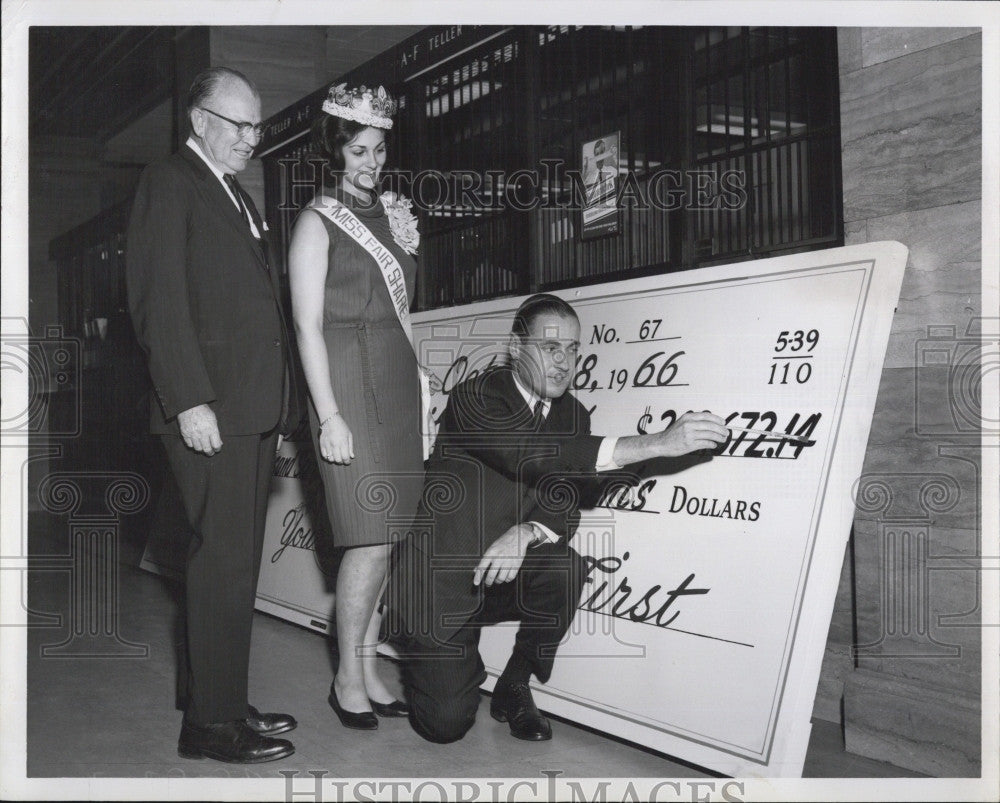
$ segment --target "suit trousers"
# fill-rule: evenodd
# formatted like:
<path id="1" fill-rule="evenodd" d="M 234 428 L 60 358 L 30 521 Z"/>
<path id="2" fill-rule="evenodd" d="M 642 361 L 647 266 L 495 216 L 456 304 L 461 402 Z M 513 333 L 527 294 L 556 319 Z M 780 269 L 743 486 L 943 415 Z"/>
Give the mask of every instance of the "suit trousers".
<path id="1" fill-rule="evenodd" d="M 273 471 L 277 434 L 273 431 L 263 435 L 225 436 L 221 450 L 210 458 L 187 447 L 180 436 L 162 435 L 169 463 L 176 478 L 184 508 L 194 533 L 186 557 L 185 623 L 186 637 L 178 668 L 178 697 L 186 703 L 185 721 L 197 725 L 244 719 L 248 714 L 248 674 L 253 612 L 265 529 L 269 486 Z"/>
<path id="2" fill-rule="evenodd" d="M 513 649 L 528 662 L 537 678 L 544 683 L 550 677 L 558 646 L 568 630 L 580 598 L 585 578 L 585 564 L 577 552 L 563 544 L 546 543 L 529 549 L 515 581 L 485 587 L 481 607 L 468 622 L 444 641 L 410 635 L 404 643 L 403 681 L 411 711 L 410 721 L 417 733 L 432 742 L 447 743 L 461 739 L 474 723 L 480 699 L 479 688 L 487 676 L 478 647 L 482 626 L 511 620 L 520 622 Z"/>

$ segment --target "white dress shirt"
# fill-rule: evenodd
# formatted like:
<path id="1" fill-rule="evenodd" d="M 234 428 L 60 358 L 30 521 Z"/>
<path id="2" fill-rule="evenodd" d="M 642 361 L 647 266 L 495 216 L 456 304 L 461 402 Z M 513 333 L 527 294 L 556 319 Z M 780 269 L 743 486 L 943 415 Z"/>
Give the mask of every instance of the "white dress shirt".
<path id="1" fill-rule="evenodd" d="M 207 157 L 200 146 L 200 144 L 193 136 L 189 136 L 185 144 L 194 151 L 205 163 L 217 178 L 236 208 L 247 221 L 255 238 L 260 239 L 261 235 L 249 213 L 244 215 L 239 203 L 236 198 L 230 190 L 223 177 L 223 172 L 218 169 Z"/>
<path id="2" fill-rule="evenodd" d="M 602 441 L 597 456 L 595 470 L 601 472 L 619 469 L 621 467 L 612 459 L 618 437 L 604 437 Z M 542 399 L 522 383 L 516 372 L 512 370 L 513 382 L 530 410 L 534 411 L 537 401 L 543 401 L 542 413 L 543 421 L 547 416 L 553 402 L 549 399 Z M 527 522 L 544 534 L 549 542 L 558 542 L 559 536 L 548 527 L 535 521 Z"/>

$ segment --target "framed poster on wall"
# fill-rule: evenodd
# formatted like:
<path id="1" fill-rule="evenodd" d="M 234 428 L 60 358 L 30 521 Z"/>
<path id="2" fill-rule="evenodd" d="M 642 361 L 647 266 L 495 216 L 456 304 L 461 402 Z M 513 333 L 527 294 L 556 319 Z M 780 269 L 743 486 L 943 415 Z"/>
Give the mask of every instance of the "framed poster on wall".
<path id="1" fill-rule="evenodd" d="M 583 143 L 581 150 L 581 157 L 584 198 L 581 211 L 580 231 L 582 240 L 620 233 L 620 217 L 617 203 L 620 143 L 620 132 L 617 131 L 594 140 Z"/>

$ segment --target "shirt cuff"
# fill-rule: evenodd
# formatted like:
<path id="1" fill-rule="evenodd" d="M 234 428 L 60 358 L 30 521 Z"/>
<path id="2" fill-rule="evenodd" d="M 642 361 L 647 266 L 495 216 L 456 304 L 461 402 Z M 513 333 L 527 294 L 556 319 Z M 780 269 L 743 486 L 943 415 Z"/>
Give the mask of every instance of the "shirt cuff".
<path id="1" fill-rule="evenodd" d="M 559 540 L 559 536 L 552 530 L 548 527 L 535 521 L 529 521 L 528 524 L 529 524 L 543 535 L 546 540 L 551 543 L 555 543 Z M 530 545 L 531 547 L 539 545 L 543 541 L 535 541 Z"/>
<path id="2" fill-rule="evenodd" d="M 621 467 L 613 460 L 613 456 L 618 437 L 605 437 L 602 441 L 598 452 L 596 464 L 596 472 L 602 472 L 621 469 Z"/>

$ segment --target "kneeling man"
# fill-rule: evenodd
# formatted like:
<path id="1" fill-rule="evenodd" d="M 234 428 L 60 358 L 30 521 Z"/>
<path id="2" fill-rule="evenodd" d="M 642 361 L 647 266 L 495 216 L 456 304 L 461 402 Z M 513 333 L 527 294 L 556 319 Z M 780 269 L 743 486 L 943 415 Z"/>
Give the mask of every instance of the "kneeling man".
<path id="1" fill-rule="evenodd" d="M 529 740 L 551 739 L 551 726 L 534 705 L 528 682 L 532 673 L 543 684 L 551 675 L 557 647 L 570 627 L 587 573 L 583 559 L 568 543 L 578 525 L 580 505 L 594 504 L 600 489 L 598 473 L 653 458 L 716 448 L 728 435 L 724 420 L 710 413 L 687 413 L 663 433 L 607 439 L 591 435 L 589 413 L 569 391 L 580 343 L 580 323 L 570 304 L 555 296 L 544 294 L 529 297 L 516 312 L 508 347 L 510 363 L 465 381 L 451 391 L 426 473 L 424 492 L 412 533 L 397 545 L 387 604 L 395 613 L 405 665 L 403 675 L 413 728 L 426 739 L 444 744 L 462 738 L 474 722 L 486 673 L 478 648 L 481 626 L 509 620 L 520 621 L 512 654 L 494 689 L 490 712 L 494 719 L 508 723 L 514 737 Z"/>

